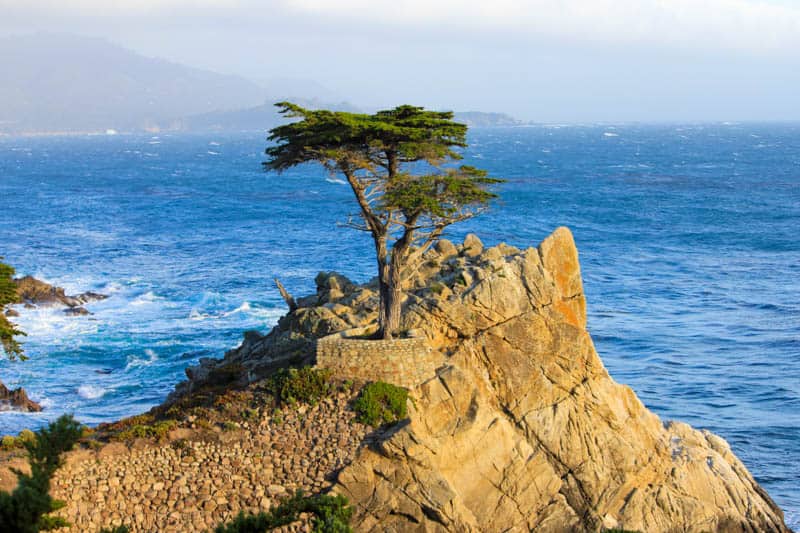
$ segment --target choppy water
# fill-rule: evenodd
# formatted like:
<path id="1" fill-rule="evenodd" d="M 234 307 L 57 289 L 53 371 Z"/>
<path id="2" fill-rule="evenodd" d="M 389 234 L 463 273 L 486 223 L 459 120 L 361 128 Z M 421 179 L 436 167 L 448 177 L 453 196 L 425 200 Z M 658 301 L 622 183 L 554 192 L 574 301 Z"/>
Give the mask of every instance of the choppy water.
<path id="1" fill-rule="evenodd" d="M 535 245 L 557 225 L 571 226 L 580 250 L 589 310 L 589 327 L 603 360 L 616 380 L 632 385 L 647 406 L 666 419 L 679 419 L 721 434 L 785 511 L 791 525 L 800 526 L 800 134 L 800 125 L 725 125 L 667 126 L 555 126 L 474 131 L 467 160 L 509 180 L 501 189 L 502 200 L 489 215 L 450 232 L 455 239 L 474 229 L 489 244 L 505 241 L 520 246 Z M 9 386 L 23 386 L 48 408 L 41 414 L 0 413 L 0 434 L 39 425 L 67 410 L 89 424 L 139 412 L 161 401 L 198 357 L 217 356 L 238 343 L 243 329 L 269 329 L 284 308 L 270 280 L 277 274 L 295 295 L 313 291 L 313 277 L 319 270 L 336 270 L 362 281 L 372 276 L 371 248 L 364 236 L 335 227 L 353 208 L 349 189 L 311 166 L 278 177 L 261 173 L 262 135 L 243 135 L 0 139 L 0 252 L 24 274 L 31 274 L 74 291 L 94 290 L 111 294 L 109 300 L 89 305 L 92 317 L 66 317 L 53 310 L 24 311 L 18 323 L 28 334 L 25 346 L 32 359 L 24 363 L 0 362 L 0 378 Z"/>

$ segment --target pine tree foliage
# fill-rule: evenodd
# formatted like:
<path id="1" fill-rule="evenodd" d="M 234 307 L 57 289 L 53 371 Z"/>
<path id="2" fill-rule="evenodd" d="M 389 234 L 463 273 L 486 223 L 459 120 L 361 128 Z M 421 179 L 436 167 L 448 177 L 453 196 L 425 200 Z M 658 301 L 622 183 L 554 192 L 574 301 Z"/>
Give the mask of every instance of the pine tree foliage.
<path id="1" fill-rule="evenodd" d="M 4 306 L 18 302 L 18 298 L 16 290 L 16 286 L 12 279 L 15 273 L 14 268 L 4 263 L 0 262 L 0 344 L 8 357 L 13 360 L 17 358 L 24 360 L 26 358 L 20 345 L 15 337 L 26 335 L 9 321 L 3 312 Z"/>

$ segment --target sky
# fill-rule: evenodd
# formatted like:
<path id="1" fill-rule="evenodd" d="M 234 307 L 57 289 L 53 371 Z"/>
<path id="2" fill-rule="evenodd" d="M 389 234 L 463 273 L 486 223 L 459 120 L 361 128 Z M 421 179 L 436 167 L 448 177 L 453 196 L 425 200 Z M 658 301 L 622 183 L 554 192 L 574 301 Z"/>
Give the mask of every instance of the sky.
<path id="1" fill-rule="evenodd" d="M 138 52 L 220 72 L 237 74 L 259 81 L 275 78 L 313 79 L 331 91 L 323 96 L 345 100 L 369 109 L 408 103 L 441 109 L 500 111 L 524 120 L 547 122 L 575 122 L 800 120 L 800 0 L 196 0 L 0 0 L 0 33 L 65 32 L 106 38 Z"/>

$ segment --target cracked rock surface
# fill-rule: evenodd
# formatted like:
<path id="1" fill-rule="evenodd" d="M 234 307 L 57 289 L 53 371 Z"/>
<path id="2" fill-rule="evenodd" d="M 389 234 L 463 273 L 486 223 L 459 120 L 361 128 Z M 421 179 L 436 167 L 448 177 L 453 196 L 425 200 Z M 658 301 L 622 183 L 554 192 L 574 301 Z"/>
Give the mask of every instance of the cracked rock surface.
<path id="1" fill-rule="evenodd" d="M 752 531 L 788 531 L 781 512 L 720 437 L 676 422 L 666 424 L 644 407 L 631 389 L 612 380 L 599 358 L 586 328 L 586 311 L 577 252 L 570 230 L 560 227 L 537 248 L 521 251 L 503 244 L 472 255 L 479 246 L 471 239 L 468 255 L 445 245 L 431 251 L 407 301 L 404 328 L 424 330 L 433 345 L 443 352 L 445 364 L 431 379 L 411 392 L 414 399 L 408 422 L 392 429 L 377 444 L 362 448 L 351 465 L 341 472 L 334 490 L 347 496 L 356 505 L 355 531 L 596 531 L 610 527 L 651 532 Z M 432 291 L 430 272 L 442 286 Z"/>

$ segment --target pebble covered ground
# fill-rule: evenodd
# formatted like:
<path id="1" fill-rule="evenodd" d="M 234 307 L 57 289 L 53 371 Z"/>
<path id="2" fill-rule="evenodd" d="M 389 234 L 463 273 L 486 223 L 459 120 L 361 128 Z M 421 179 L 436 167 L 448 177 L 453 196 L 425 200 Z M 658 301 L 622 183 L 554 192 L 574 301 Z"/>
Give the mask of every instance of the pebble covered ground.
<path id="1" fill-rule="evenodd" d="M 70 522 L 72 527 L 58 530 L 65 532 L 94 532 L 110 526 L 127 525 L 132 533 L 206 531 L 244 511 L 255 512 L 266 510 L 297 490 L 310 494 L 322 492 L 329 488 L 337 471 L 350 463 L 371 428 L 354 421 L 354 414 L 348 407 L 350 395 L 341 392 L 314 405 L 289 406 L 224 431 L 200 431 L 196 429 L 177 429 L 172 431 L 168 442 L 156 443 L 139 438 L 131 444 L 110 443 L 95 451 L 87 450 L 73 452 L 52 481 L 51 495 L 68 503 L 58 514 Z M 305 530 L 308 525 L 296 524 L 286 530 Z"/>

